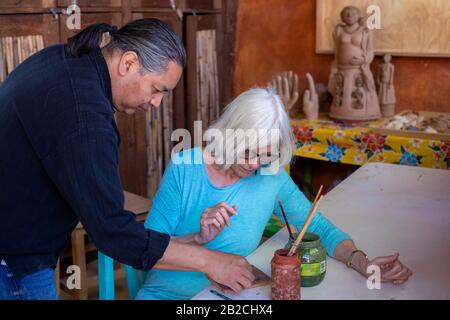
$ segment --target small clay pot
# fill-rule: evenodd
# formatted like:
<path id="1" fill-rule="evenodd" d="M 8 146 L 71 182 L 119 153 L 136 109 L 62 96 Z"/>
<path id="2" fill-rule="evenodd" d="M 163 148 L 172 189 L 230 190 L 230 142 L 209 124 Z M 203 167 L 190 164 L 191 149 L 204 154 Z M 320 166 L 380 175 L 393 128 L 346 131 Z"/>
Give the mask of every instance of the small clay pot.
<path id="1" fill-rule="evenodd" d="M 300 260 L 297 253 L 291 256 L 287 256 L 289 250 L 285 249 L 280 249 L 275 252 L 271 262 L 272 274 L 272 287 L 271 296 L 273 300 L 300 300 Z"/>

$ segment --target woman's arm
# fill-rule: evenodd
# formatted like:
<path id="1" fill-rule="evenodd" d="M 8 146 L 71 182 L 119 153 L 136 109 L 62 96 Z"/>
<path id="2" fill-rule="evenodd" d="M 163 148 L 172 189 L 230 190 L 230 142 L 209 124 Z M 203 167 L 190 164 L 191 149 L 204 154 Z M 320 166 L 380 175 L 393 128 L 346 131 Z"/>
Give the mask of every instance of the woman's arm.
<path id="1" fill-rule="evenodd" d="M 362 252 L 356 252 L 352 257 L 351 254 L 358 249 L 350 237 L 333 224 L 326 218 L 317 212 L 308 228 L 308 232 L 312 232 L 319 235 L 328 255 L 346 264 L 351 256 L 350 266 L 355 270 L 365 277 L 369 276 L 366 269 L 371 265 L 380 267 L 381 282 L 391 282 L 395 284 L 405 283 L 412 274 L 411 270 L 402 264 L 398 258 L 398 253 L 393 255 L 377 257 L 369 261 Z M 279 191 L 279 195 L 287 216 L 289 222 L 297 225 L 299 231 L 303 225 L 310 208 L 311 204 L 284 170 L 279 174 L 286 175 L 284 178 L 285 181 Z M 274 212 L 278 215 L 278 206 L 276 203 Z"/>
<path id="2" fill-rule="evenodd" d="M 344 240 L 336 246 L 333 254 L 334 258 L 346 264 L 350 256 L 354 251 L 358 249 L 352 240 Z M 351 267 L 357 271 L 366 278 L 367 274 L 368 259 L 360 252 L 355 253 L 350 262 L 351 263 Z"/>
<path id="3" fill-rule="evenodd" d="M 369 267 L 374 267 L 379 269 L 381 282 L 391 282 L 395 284 L 401 284 L 407 281 L 412 274 L 412 271 L 399 260 L 399 253 L 387 256 L 381 256 L 369 261 L 362 252 L 358 251 L 352 257 L 351 254 L 356 250 L 358 250 L 352 240 L 344 240 L 336 246 L 334 253 L 334 257 L 338 260 L 346 264 L 349 262 L 351 267 L 365 277 L 367 277 L 373 274 L 371 270 L 368 270 Z"/>
<path id="4" fill-rule="evenodd" d="M 279 177 L 280 187 L 278 194 L 290 224 L 295 225 L 300 230 L 304 224 L 308 213 L 311 207 L 311 203 L 298 188 L 297 186 L 288 174 L 283 170 L 282 170 Z M 350 236 L 341 230 L 319 212 L 313 217 L 313 218 L 307 231 L 315 233 L 319 235 L 323 244 L 329 256 L 334 256 L 335 247 L 344 240 L 351 240 Z M 274 213 L 282 219 L 281 211 L 275 198 L 274 209 Z"/>

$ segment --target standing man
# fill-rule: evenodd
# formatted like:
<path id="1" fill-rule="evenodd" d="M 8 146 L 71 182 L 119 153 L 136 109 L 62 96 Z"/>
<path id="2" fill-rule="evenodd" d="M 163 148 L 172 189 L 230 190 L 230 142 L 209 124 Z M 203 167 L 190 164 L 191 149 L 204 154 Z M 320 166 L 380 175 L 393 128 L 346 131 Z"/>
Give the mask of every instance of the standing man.
<path id="1" fill-rule="evenodd" d="M 56 289 L 53 279 L 53 270 L 71 232 L 80 221 L 99 250 L 117 260 L 138 269 L 147 270 L 152 268 L 202 271 L 211 278 L 238 291 L 250 286 L 253 277 L 249 263 L 242 257 L 206 249 L 197 245 L 175 242 L 166 234 L 147 229 L 136 221 L 133 213 L 124 210 L 124 198 L 118 170 L 120 136 L 113 117 L 115 111 L 131 114 L 159 106 L 165 92 L 173 89 L 179 80 L 186 62 L 186 54 L 182 43 L 170 27 L 157 19 L 142 19 L 130 23 L 119 29 L 106 24 L 92 25 L 69 40 L 68 44 L 49 47 L 35 54 L 16 68 L 0 86 L 0 299 L 57 299 Z"/>

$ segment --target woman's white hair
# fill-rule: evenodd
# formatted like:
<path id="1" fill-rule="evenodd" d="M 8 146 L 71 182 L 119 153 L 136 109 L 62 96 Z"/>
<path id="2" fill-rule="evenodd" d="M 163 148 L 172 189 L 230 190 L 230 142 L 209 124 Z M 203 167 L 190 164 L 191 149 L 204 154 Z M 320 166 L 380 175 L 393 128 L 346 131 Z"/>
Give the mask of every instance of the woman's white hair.
<path id="1" fill-rule="evenodd" d="M 216 150 L 212 152 L 215 163 L 222 164 L 226 170 L 234 163 L 236 163 L 236 155 L 242 154 L 246 149 L 255 150 L 259 147 L 264 147 L 271 146 L 272 160 L 274 156 L 277 164 L 276 171 L 290 162 L 293 152 L 295 144 L 295 140 L 290 125 L 288 115 L 281 99 L 272 88 L 257 88 L 251 89 L 242 93 L 226 106 L 223 113 L 208 129 L 205 134 L 207 141 L 206 150 Z M 250 132 L 257 132 L 256 136 L 248 133 Z M 224 141 L 220 138 L 218 140 L 217 136 L 223 137 Z M 222 150 L 222 152 L 214 152 L 218 150 Z"/>

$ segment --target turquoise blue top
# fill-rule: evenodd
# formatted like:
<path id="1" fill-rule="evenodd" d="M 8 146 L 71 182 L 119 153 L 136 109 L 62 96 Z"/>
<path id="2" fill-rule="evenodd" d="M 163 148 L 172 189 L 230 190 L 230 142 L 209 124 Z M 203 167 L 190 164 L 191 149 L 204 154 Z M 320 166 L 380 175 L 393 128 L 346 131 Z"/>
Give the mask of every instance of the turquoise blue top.
<path id="1" fill-rule="evenodd" d="M 255 250 L 259 244 L 266 225 L 273 213 L 282 218 L 281 212 L 277 202 L 277 196 L 281 201 L 289 222 L 301 228 L 309 211 L 311 204 L 286 172 L 282 170 L 276 175 L 264 175 L 258 174 L 243 178 L 229 186 L 221 188 L 215 187 L 210 181 L 207 175 L 200 148 L 195 148 L 176 154 L 166 169 L 160 186 L 145 224 L 147 228 L 177 236 L 195 233 L 200 230 L 200 217 L 204 209 L 213 206 L 222 201 L 237 206 L 237 215 L 231 217 L 231 225 L 223 230 L 216 238 L 205 245 L 206 248 L 240 255 L 245 257 Z M 189 299 L 210 284 L 204 274 L 199 272 L 171 271 L 153 269 L 149 272 L 142 288 L 137 295 L 137 299 Z M 308 231 L 316 233 L 321 237 L 322 243 L 331 257 L 337 244 L 350 237 L 336 227 L 328 220 L 317 212 L 310 225 Z M 193 159 L 197 163 L 191 165 Z"/>

